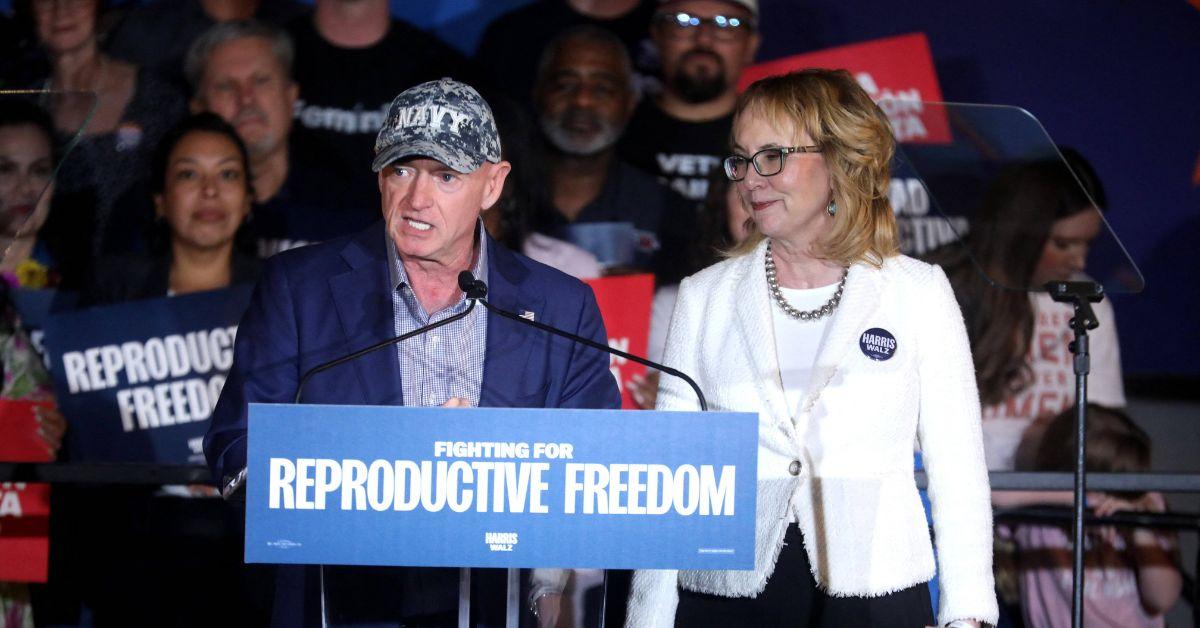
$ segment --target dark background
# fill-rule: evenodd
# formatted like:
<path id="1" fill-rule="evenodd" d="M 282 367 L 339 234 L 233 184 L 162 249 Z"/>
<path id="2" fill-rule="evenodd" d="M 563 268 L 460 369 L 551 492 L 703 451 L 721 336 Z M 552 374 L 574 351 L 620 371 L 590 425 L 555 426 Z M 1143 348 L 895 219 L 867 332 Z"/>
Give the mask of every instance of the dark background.
<path id="1" fill-rule="evenodd" d="M 760 0 L 763 42 L 758 59 L 767 60 L 813 50 L 911 32 L 924 32 L 929 39 L 944 98 L 948 101 L 1015 105 L 1034 113 L 1057 142 L 1077 147 L 1095 166 L 1109 195 L 1108 220 L 1142 271 L 1147 285 L 1142 295 L 1112 295 L 1119 323 L 1123 365 L 1133 393 L 1141 392 L 1200 397 L 1200 284 L 1195 275 L 1200 235 L 1200 69 L 1200 0 L 1009 0 L 1005 2 L 948 3 L 941 0 L 886 1 L 882 0 Z M 463 52 L 472 53 L 485 26 L 493 17 L 530 0 L 392 0 L 394 14 L 434 33 Z M 0 0 L 0 9 L 8 9 L 9 0 Z"/>

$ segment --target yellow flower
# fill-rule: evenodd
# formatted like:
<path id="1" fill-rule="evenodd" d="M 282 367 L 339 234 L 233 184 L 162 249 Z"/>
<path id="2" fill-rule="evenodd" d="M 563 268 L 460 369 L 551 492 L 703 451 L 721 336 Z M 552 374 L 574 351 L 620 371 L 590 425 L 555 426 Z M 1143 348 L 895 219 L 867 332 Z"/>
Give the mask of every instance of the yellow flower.
<path id="1" fill-rule="evenodd" d="M 47 267 L 33 259 L 27 259 L 19 264 L 16 269 L 16 275 L 21 287 L 35 289 L 45 288 L 48 282 L 49 271 Z"/>

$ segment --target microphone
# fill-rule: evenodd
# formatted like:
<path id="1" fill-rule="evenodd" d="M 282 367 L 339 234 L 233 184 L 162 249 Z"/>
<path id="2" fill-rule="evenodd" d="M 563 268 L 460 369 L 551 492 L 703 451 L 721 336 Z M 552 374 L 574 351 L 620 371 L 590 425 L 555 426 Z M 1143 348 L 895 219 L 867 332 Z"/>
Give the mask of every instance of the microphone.
<path id="1" fill-rule="evenodd" d="M 467 299 L 473 300 L 481 300 L 485 298 L 487 294 L 487 284 L 481 280 L 476 279 L 470 271 L 461 271 L 458 277 L 458 284 L 461 290 L 463 290 Z"/>
<path id="2" fill-rule="evenodd" d="M 693 389 L 697 397 L 702 411 L 708 411 L 706 399 L 697 383 L 688 375 L 668 366 L 625 352 L 587 338 L 532 320 L 527 319 L 493 306 L 485 299 L 487 292 L 486 283 L 475 278 L 471 271 L 462 271 L 458 276 L 458 283 L 468 299 L 481 304 L 490 312 L 503 317 L 582 344 L 658 370 L 682 379 Z"/>

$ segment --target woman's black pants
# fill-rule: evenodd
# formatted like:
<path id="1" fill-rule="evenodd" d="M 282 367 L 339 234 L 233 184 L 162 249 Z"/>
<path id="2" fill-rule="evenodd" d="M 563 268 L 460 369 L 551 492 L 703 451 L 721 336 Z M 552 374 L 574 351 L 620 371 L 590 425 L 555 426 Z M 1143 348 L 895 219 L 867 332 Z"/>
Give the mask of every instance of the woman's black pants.
<path id="1" fill-rule="evenodd" d="M 840 628 L 849 626 L 879 628 L 923 628 L 934 624 L 928 585 L 922 583 L 897 592 L 877 597 L 833 597 L 821 591 L 816 585 L 798 526 L 791 524 L 786 532 L 785 542 L 773 572 L 763 592 L 755 598 L 732 598 L 681 590 L 675 624 L 677 628 L 729 627 L 780 628 Z"/>

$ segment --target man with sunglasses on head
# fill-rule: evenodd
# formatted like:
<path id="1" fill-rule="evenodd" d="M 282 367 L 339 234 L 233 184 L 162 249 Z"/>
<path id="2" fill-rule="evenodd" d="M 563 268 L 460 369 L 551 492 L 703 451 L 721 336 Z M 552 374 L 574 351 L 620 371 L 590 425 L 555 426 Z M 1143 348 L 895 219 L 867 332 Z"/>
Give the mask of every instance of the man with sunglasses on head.
<path id="1" fill-rule="evenodd" d="M 623 159 L 657 176 L 682 195 L 696 202 L 704 201 L 707 191 L 709 171 L 720 167 L 721 160 L 727 153 L 738 79 L 743 68 L 752 62 L 760 42 L 757 30 L 758 0 L 662 0 L 651 24 L 650 35 L 661 59 L 663 90 L 657 97 L 644 99 L 634 114 L 620 146 Z"/>

